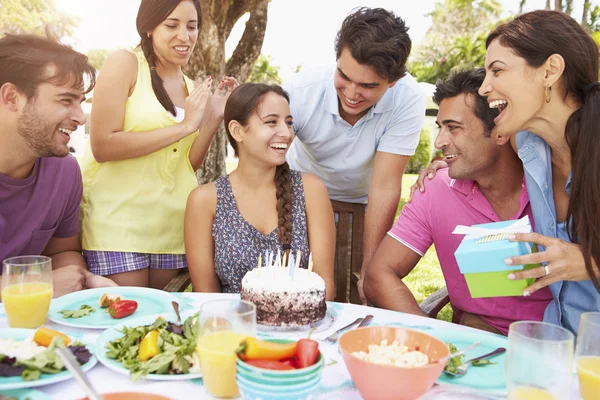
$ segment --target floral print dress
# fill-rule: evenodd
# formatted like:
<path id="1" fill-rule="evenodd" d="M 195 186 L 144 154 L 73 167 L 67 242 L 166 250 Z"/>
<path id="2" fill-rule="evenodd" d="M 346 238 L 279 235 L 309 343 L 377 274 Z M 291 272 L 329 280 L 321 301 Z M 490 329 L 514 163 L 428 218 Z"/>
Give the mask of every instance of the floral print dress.
<path id="1" fill-rule="evenodd" d="M 217 194 L 216 213 L 212 227 L 212 235 L 214 239 L 214 265 L 215 271 L 221 283 L 222 293 L 239 293 L 241 289 L 241 282 L 246 272 L 257 266 L 260 253 L 264 261 L 266 251 L 283 252 L 281 240 L 279 240 L 277 227 L 267 235 L 262 234 L 241 215 L 236 202 L 228 175 L 218 178 L 215 182 Z M 302 253 L 300 267 L 307 268 L 309 251 L 307 231 L 306 206 L 301 172 L 291 170 L 290 174 L 292 193 L 292 223 L 291 250 L 294 257 L 299 249 Z"/>

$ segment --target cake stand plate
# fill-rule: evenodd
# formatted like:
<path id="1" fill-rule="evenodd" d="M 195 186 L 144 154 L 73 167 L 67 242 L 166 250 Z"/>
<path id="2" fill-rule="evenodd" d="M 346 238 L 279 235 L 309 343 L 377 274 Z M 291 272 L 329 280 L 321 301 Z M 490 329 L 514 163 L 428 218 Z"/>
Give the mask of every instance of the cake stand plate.
<path id="1" fill-rule="evenodd" d="M 265 325 L 257 324 L 257 331 L 260 332 L 295 333 L 306 331 L 309 331 L 314 328 L 314 333 L 322 332 L 328 329 L 333 323 L 335 318 L 333 314 L 328 309 L 324 318 L 319 321 L 307 325 L 285 326 L 277 326 Z"/>

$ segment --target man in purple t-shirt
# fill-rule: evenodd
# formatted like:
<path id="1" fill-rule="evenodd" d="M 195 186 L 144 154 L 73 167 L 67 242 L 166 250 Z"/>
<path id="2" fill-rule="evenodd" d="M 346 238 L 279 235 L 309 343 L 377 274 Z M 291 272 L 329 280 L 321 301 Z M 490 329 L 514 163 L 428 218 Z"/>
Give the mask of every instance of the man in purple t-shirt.
<path id="1" fill-rule="evenodd" d="M 539 291 L 528 297 L 512 297 L 472 298 L 454 257 L 454 253 L 463 237 L 452 233 L 456 225 L 472 225 L 520 218 L 527 215 L 533 220 L 523 176 L 522 163 L 510 146 L 509 137 L 491 136 L 497 111 L 489 107 L 486 99 L 477 93 L 485 76 L 483 69 L 457 73 L 445 82 L 438 83 L 434 98 L 439 107 L 437 124 L 441 128 L 434 146 L 442 150 L 449 168 L 438 172 L 434 179 L 428 182 L 425 193 L 417 191 L 412 201 L 404 207 L 400 216 L 380 246 L 367 268 L 364 289 L 369 300 L 376 306 L 415 314 L 424 315 L 411 292 L 402 281 L 416 265 L 430 246 L 434 243 L 446 283 L 455 321 L 468 326 L 506 335 L 511 322 L 518 320 L 542 320 L 546 308 L 552 297 L 549 290 Z"/>
<path id="2" fill-rule="evenodd" d="M 82 181 L 80 169 L 75 159 L 69 155 L 68 143 L 70 136 L 86 120 L 80 103 L 85 100 L 84 94 L 93 88 L 96 70 L 87 61 L 87 57 L 54 40 L 30 35 L 8 35 L 0 40 L 0 260 L 21 255 L 46 255 L 52 258 L 54 297 L 85 288 L 115 285 L 111 280 L 90 274 L 81 253 L 79 233 L 79 206 L 82 195 Z"/>

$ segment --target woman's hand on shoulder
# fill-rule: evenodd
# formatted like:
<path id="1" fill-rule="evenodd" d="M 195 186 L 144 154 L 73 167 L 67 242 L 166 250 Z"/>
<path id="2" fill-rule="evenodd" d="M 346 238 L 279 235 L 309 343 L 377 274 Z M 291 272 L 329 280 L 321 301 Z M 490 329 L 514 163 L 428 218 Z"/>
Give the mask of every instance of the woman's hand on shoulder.
<path id="1" fill-rule="evenodd" d="M 438 169 L 447 168 L 448 164 L 442 160 L 435 160 L 427 167 L 419 172 L 417 180 L 410 188 L 410 194 L 407 202 L 411 202 L 415 191 L 418 190 L 423 193 L 425 189 L 424 181 L 426 177 L 430 180 L 434 178 Z"/>

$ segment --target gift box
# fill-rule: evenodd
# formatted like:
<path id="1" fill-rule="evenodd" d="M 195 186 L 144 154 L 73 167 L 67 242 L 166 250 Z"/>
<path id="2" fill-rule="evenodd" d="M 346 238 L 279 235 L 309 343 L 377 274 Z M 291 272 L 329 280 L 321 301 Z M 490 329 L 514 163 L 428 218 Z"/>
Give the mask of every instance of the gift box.
<path id="1" fill-rule="evenodd" d="M 530 243 L 508 241 L 509 234 L 533 232 L 528 216 L 518 220 L 514 220 L 468 226 L 457 226 L 452 233 L 465 235 L 454 254 L 460 271 L 465 277 L 472 298 L 502 297 L 509 296 L 521 296 L 524 289 L 533 283 L 536 279 L 514 280 L 509 280 L 507 276 L 512 271 L 519 271 L 538 267 L 540 264 L 516 265 L 508 265 L 503 261 L 507 258 L 531 253 L 536 248 Z"/>

